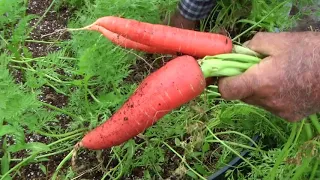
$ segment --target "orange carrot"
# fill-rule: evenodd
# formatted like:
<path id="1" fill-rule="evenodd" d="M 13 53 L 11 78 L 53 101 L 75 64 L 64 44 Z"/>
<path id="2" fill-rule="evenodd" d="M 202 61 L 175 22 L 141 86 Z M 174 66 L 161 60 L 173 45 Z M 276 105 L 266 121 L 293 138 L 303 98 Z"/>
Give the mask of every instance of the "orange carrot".
<path id="1" fill-rule="evenodd" d="M 134 20 L 111 16 L 108 16 L 97 19 L 92 25 L 90 25 L 86 28 L 90 28 L 90 26 L 97 25 L 101 26 L 108 30 L 120 35 L 133 41 L 153 47 L 159 49 L 165 49 L 201 58 L 205 56 L 221 54 L 228 53 L 232 52 L 232 47 L 233 47 L 231 39 L 223 35 L 219 34 L 189 30 L 168 26 L 164 25 L 147 23 Z"/>
<path id="2" fill-rule="evenodd" d="M 101 33 L 112 42 L 115 44 L 120 46 L 124 48 L 137 50 L 146 52 L 150 53 L 154 53 L 169 54 L 176 55 L 176 52 L 162 49 L 158 48 L 150 47 L 150 46 L 139 43 L 136 42 L 129 39 L 125 38 L 122 36 L 112 32 L 98 25 L 91 25 L 93 26 L 89 26 L 88 29 L 91 30 L 97 31 Z"/>
<path id="3" fill-rule="evenodd" d="M 139 134 L 155 123 L 161 118 L 174 109 L 190 101 L 202 93 L 206 86 L 205 78 L 197 61 L 191 56 L 184 55 L 176 58 L 170 61 L 165 65 L 144 79 L 133 94 L 115 114 L 108 120 L 85 135 L 78 145 L 90 149 L 104 149 L 119 145 Z"/>

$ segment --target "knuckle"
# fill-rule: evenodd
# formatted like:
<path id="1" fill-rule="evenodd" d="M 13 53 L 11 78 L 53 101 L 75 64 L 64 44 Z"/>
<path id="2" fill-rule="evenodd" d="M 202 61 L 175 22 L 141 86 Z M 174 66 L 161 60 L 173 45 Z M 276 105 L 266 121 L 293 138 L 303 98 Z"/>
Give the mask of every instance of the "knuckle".
<path id="1" fill-rule="evenodd" d="M 266 32 L 257 32 L 249 42 L 247 45 L 247 47 L 253 50 L 257 49 L 258 48 L 261 41 L 263 41 L 264 36 L 265 38 Z"/>
<path id="2" fill-rule="evenodd" d="M 264 32 L 258 32 L 254 35 L 253 39 L 258 39 L 262 37 L 264 33 L 265 35 L 265 32 Z"/>
<path id="3" fill-rule="evenodd" d="M 255 41 L 262 39 L 265 34 L 265 32 L 258 32 L 253 36 L 252 40 Z"/>

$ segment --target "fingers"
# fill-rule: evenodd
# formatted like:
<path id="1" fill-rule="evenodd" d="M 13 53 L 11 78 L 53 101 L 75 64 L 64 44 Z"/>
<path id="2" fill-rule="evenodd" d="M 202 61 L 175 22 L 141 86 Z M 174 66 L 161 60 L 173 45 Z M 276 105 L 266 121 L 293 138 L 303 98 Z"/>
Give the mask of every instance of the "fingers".
<path id="1" fill-rule="evenodd" d="M 219 91 L 223 99 L 230 100 L 239 100 L 246 99 L 251 96 L 259 94 L 260 88 L 267 85 L 263 83 L 268 83 L 267 78 L 270 74 L 270 70 L 274 69 L 273 57 L 270 56 L 266 58 L 263 61 L 258 64 L 254 65 L 247 70 L 243 73 L 239 75 L 235 76 L 227 77 L 219 79 L 218 85 L 219 89 Z"/>
<path id="2" fill-rule="evenodd" d="M 252 50 L 265 55 L 276 55 L 283 52 L 288 47 L 290 46 L 290 33 L 286 32 L 279 33 L 259 32 L 249 41 L 247 41 L 244 45 Z"/>
<path id="3" fill-rule="evenodd" d="M 220 92 L 223 99 L 230 100 L 242 99 L 248 97 L 252 95 L 257 85 L 256 82 L 256 73 L 257 66 L 253 66 L 244 73 L 240 75 L 231 77 L 221 78 L 218 83 L 219 91 Z"/>

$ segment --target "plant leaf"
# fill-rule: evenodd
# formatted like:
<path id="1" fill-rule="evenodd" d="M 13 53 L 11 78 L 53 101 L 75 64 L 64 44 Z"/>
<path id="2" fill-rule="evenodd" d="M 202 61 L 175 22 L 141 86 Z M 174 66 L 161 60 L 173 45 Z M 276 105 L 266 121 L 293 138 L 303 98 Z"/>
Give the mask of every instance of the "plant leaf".
<path id="1" fill-rule="evenodd" d="M 44 174 L 48 174 L 47 173 L 46 167 L 42 164 L 39 165 L 39 166 L 41 170 Z"/>
<path id="2" fill-rule="evenodd" d="M 10 152 L 16 152 L 24 149 L 28 149 L 36 153 L 39 152 L 45 151 L 49 151 L 50 149 L 46 144 L 38 142 L 33 142 L 24 144 L 21 143 L 8 147 L 8 150 L 10 150 Z"/>
<path id="3" fill-rule="evenodd" d="M 10 166 L 9 162 L 10 156 L 9 158 L 9 153 L 7 152 L 5 152 L 1 160 L 1 174 L 3 175 L 7 172 L 9 171 L 9 166 Z M 7 179 L 9 179 L 8 177 Z"/>
<path id="4" fill-rule="evenodd" d="M 203 144 L 205 145 L 202 146 L 202 151 L 203 153 L 207 152 L 210 148 L 209 142 L 208 144 L 207 142 Z"/>
<path id="5" fill-rule="evenodd" d="M 9 125 L 3 125 L 5 126 L 0 126 L 0 137 L 6 135 L 12 134 L 16 134 L 17 131 L 13 126 Z"/>

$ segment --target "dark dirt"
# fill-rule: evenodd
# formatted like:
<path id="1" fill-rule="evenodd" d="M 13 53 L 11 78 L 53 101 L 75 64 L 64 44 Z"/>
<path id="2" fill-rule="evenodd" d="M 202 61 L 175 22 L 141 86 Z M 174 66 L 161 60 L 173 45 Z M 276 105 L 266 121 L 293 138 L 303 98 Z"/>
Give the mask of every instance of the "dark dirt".
<path id="1" fill-rule="evenodd" d="M 143 57 L 139 58 L 136 59 L 136 63 L 131 66 L 129 70 L 132 71 L 131 75 L 128 76 L 125 80 L 125 82 L 132 83 L 138 83 L 142 81 L 145 78 L 146 74 L 149 74 L 155 71 L 166 64 L 166 63 L 172 59 L 173 59 L 173 56 L 169 55 L 159 55 L 145 54 Z"/>
<path id="2" fill-rule="evenodd" d="M 11 72 L 15 78 L 15 80 L 14 78 L 15 83 L 19 84 L 23 82 L 23 72 L 21 70 L 15 69 L 11 69 Z"/>
<path id="3" fill-rule="evenodd" d="M 64 157 L 66 156 L 68 152 L 66 152 L 61 154 L 50 156 L 50 160 L 42 162 L 29 164 L 20 169 L 20 176 L 16 176 L 12 179 L 17 180 L 26 180 L 35 179 L 39 180 L 50 179 L 50 178 L 55 171 L 55 169 Z M 49 144 L 51 142 L 49 137 L 44 136 L 34 133 L 30 134 L 26 133 L 25 140 L 27 143 L 36 142 L 40 142 L 45 144 Z M 28 151 L 24 150 L 22 150 L 12 154 L 12 158 L 22 159 L 28 157 Z M 13 162 L 12 164 L 11 162 L 11 167 L 14 167 L 19 162 Z M 41 166 L 45 169 L 46 173 L 42 171 Z M 12 139 L 11 144 L 14 142 Z"/>
<path id="4" fill-rule="evenodd" d="M 65 106 L 67 106 L 66 105 L 68 101 L 68 97 L 62 94 L 57 93 L 53 88 L 45 86 L 43 86 L 42 89 L 42 93 L 39 97 L 40 101 L 50 104 L 57 107 L 61 108 Z"/>
<path id="5" fill-rule="evenodd" d="M 176 154 L 169 149 L 168 148 L 164 148 L 166 152 L 165 158 L 167 163 L 166 163 L 162 166 L 163 170 L 163 172 L 162 177 L 165 179 L 179 179 L 181 174 L 175 174 L 174 171 L 179 167 L 181 160 Z M 176 148 L 175 149 L 180 155 L 184 154 L 184 150 L 182 148 L 178 148 L 174 146 L 176 145 L 175 144 L 174 140 L 170 140 L 172 141 L 167 142 L 171 147 L 175 147 Z"/>
<path id="6" fill-rule="evenodd" d="M 39 100 L 46 103 L 54 106 L 60 108 L 62 108 L 66 106 L 68 102 L 68 97 L 62 94 L 56 92 L 53 88 L 45 86 L 43 86 L 42 89 L 42 94 L 39 95 Z M 58 126 L 64 129 L 67 128 L 68 128 L 69 123 L 72 121 L 72 118 L 67 115 L 63 114 L 56 116 L 56 120 L 57 118 L 58 122 L 50 122 L 49 126 L 55 127 Z M 43 107 L 50 111 L 51 109 L 48 107 L 45 106 Z"/>
<path id="7" fill-rule="evenodd" d="M 79 175 L 79 179 L 91 179 L 96 180 L 101 179 L 102 175 L 103 177 L 103 172 L 99 170 L 101 170 L 102 166 L 106 166 L 105 165 L 104 163 L 109 161 L 110 157 L 110 151 L 107 150 L 102 152 L 100 160 L 99 161 L 94 152 L 84 151 L 78 152 L 74 162 L 75 162 L 75 166 L 73 166 L 73 170 Z M 110 166 L 109 167 L 111 168 L 116 166 L 118 162 L 112 162 Z M 103 162 L 101 165 L 101 161 Z"/>
<path id="8" fill-rule="evenodd" d="M 43 20 L 34 29 L 30 34 L 30 38 L 37 40 L 47 41 L 54 40 L 63 40 L 71 38 L 67 32 L 61 35 L 57 33 L 49 35 L 48 34 L 52 33 L 56 30 L 65 28 L 67 24 L 68 19 L 72 13 L 67 7 L 61 7 L 58 12 L 53 10 L 53 8 L 48 12 Z M 53 52 L 59 50 L 60 48 L 56 46 L 51 44 L 41 43 L 35 43 L 31 42 L 26 44 L 26 45 L 33 55 L 33 57 L 46 56 L 49 52 Z M 50 5 L 53 0 L 30 0 L 28 3 L 28 8 L 27 13 L 32 14 L 36 14 L 42 16 Z M 34 19 L 30 22 L 30 26 L 34 26 L 38 21 L 38 19 Z M 44 35 L 48 35 L 49 36 L 41 37 Z"/>

